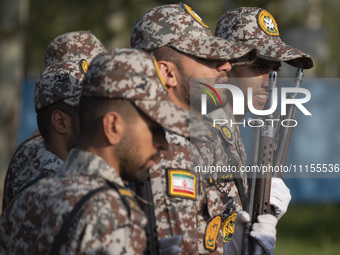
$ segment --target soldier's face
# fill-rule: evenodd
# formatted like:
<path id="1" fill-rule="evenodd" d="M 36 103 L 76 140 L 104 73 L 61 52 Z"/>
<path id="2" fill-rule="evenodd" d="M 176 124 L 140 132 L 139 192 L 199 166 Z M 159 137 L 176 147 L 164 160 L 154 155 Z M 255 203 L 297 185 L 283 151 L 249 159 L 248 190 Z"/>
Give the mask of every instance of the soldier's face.
<path id="1" fill-rule="evenodd" d="M 158 124 L 151 120 L 147 116 L 139 115 L 133 122 L 128 123 L 122 138 L 121 144 L 117 150 L 120 160 L 120 172 L 122 179 L 131 181 L 143 179 L 148 169 L 152 166 L 159 156 L 159 150 L 168 148 L 163 128 Z"/>
<path id="2" fill-rule="evenodd" d="M 190 106 L 190 100 L 200 101 L 200 93 L 196 94 L 193 90 L 195 88 L 190 88 L 190 79 L 193 78 L 197 81 L 200 81 L 214 87 L 215 84 L 220 83 L 220 84 L 227 83 L 228 79 L 227 72 L 231 71 L 231 65 L 229 62 L 216 60 L 210 60 L 198 58 L 187 55 L 182 55 L 181 64 L 180 68 L 178 66 L 180 77 L 180 86 L 179 91 L 182 91 L 182 95 L 186 95 L 186 103 Z M 224 89 L 217 89 L 216 90 L 220 97 L 223 105 L 226 103 L 227 96 Z"/>
<path id="3" fill-rule="evenodd" d="M 247 66 L 235 67 L 228 74 L 230 78 L 229 83 L 235 85 L 241 89 L 243 93 L 245 100 L 245 108 L 248 112 L 248 106 L 247 102 L 248 100 L 248 95 L 247 91 L 250 86 L 253 92 L 252 95 L 252 99 L 254 108 L 258 110 L 263 110 L 265 104 L 268 99 L 268 93 L 267 91 L 268 87 L 268 83 L 269 73 L 272 71 L 277 71 L 280 66 L 280 62 L 272 62 L 257 58 L 255 62 Z M 232 98 L 230 94 L 228 94 L 228 103 L 232 104 Z"/>

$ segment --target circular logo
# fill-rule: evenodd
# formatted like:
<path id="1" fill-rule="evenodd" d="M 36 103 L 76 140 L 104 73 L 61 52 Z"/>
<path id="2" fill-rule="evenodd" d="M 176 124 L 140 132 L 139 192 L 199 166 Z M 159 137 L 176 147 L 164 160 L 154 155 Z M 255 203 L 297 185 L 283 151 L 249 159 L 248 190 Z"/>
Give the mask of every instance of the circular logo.
<path id="1" fill-rule="evenodd" d="M 229 128 L 224 126 L 223 128 L 222 126 L 222 132 L 224 136 L 228 141 L 232 141 L 232 134 Z"/>
<path id="2" fill-rule="evenodd" d="M 265 10 L 261 10 L 258 14 L 258 23 L 261 28 L 266 34 L 275 36 L 279 36 L 279 33 L 277 24 L 274 18 L 269 12 Z"/>

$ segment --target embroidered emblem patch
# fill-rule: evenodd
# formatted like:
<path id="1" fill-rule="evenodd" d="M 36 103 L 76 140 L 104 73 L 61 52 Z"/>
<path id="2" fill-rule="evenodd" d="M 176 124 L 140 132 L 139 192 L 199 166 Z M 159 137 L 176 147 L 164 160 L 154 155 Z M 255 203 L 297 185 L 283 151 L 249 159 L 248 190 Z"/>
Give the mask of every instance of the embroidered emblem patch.
<path id="1" fill-rule="evenodd" d="M 235 221 L 237 214 L 238 213 L 234 213 L 230 215 L 229 215 L 227 219 L 223 221 L 223 241 L 225 242 L 229 242 L 232 238 L 233 235 L 235 231 Z"/>
<path id="2" fill-rule="evenodd" d="M 167 88 L 161 75 L 159 69 L 158 63 L 155 57 L 156 56 L 152 56 L 152 57 L 156 71 L 159 78 L 165 90 L 167 90 Z"/>
<path id="3" fill-rule="evenodd" d="M 216 216 L 208 222 L 204 235 L 204 246 L 206 250 L 210 251 L 214 251 L 216 248 L 216 242 L 221 226 L 221 216 Z"/>
<path id="4" fill-rule="evenodd" d="M 192 8 L 185 4 L 181 3 L 180 3 L 181 5 L 188 13 L 189 14 L 198 22 L 204 27 L 207 28 L 209 28 L 202 20 L 198 14 L 195 11 L 194 12 Z"/>
<path id="5" fill-rule="evenodd" d="M 269 35 L 278 36 L 279 36 L 279 33 L 277 24 L 273 16 L 267 11 L 262 9 L 258 14 L 257 21 L 258 19 L 258 23 L 262 30 Z"/>
<path id="6" fill-rule="evenodd" d="M 184 197 L 196 200 L 196 186 L 197 180 L 195 175 L 189 171 L 186 170 L 170 169 L 168 171 L 168 191 L 170 196 Z"/>
<path id="7" fill-rule="evenodd" d="M 89 63 L 84 59 L 80 60 L 80 64 L 79 62 L 81 72 L 84 74 L 86 74 L 86 73 L 88 69 Z"/>
<path id="8" fill-rule="evenodd" d="M 233 137 L 231 131 L 228 127 L 223 126 L 221 130 L 222 132 L 223 138 L 224 136 L 227 140 L 227 141 L 231 142 L 233 139 Z"/>

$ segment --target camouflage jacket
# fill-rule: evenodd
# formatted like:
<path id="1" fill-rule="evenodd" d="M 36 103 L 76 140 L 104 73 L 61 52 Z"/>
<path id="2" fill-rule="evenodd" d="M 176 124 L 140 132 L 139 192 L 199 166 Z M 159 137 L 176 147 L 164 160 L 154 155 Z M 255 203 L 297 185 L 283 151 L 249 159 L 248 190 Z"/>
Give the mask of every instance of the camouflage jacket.
<path id="1" fill-rule="evenodd" d="M 6 209 L 0 219 L 0 247 L 8 254 L 47 254 L 62 223 L 67 215 L 81 198 L 89 192 L 105 185 L 109 182 L 113 183 L 119 188 L 112 188 L 95 194 L 88 202 L 68 230 L 60 250 L 62 254 L 142 254 L 146 247 L 146 237 L 144 229 L 147 221 L 145 216 L 138 206 L 130 190 L 124 187 L 123 182 L 114 169 L 99 157 L 88 152 L 72 149 L 59 175 L 42 179 L 18 195 Z"/>
<path id="2" fill-rule="evenodd" d="M 3 210 L 17 194 L 20 191 L 36 176 L 42 171 L 55 171 L 63 165 L 64 161 L 54 154 L 46 150 L 43 138 L 41 136 L 38 130 L 37 130 L 28 138 L 22 143 L 18 147 L 16 151 L 13 155 L 5 177 L 4 189 L 3 204 Z"/>
<path id="3" fill-rule="evenodd" d="M 166 136 L 169 146 L 168 151 L 161 151 L 161 159 L 150 170 L 150 175 L 152 188 L 153 200 L 155 207 L 155 215 L 158 234 L 158 238 L 168 237 L 178 235 L 182 235 L 183 240 L 180 246 L 182 250 L 182 254 L 203 254 L 215 251 L 217 255 L 223 253 L 223 243 L 220 228 L 213 230 L 221 221 L 220 216 L 224 210 L 215 187 L 207 184 L 199 173 L 195 173 L 192 169 L 191 158 L 191 154 L 198 156 L 195 152 L 190 153 L 191 149 L 190 142 L 183 137 L 167 131 Z"/>
<path id="4" fill-rule="evenodd" d="M 201 172 L 208 178 L 212 178 L 215 181 L 227 214 L 228 214 L 242 210 L 242 206 L 241 199 L 238 188 L 235 184 L 235 177 L 239 179 L 242 184 L 244 190 L 243 198 L 247 191 L 247 181 L 246 176 L 243 172 L 240 175 L 228 170 L 227 166 L 236 166 L 234 167 L 237 171 L 240 166 L 246 164 L 246 154 L 238 126 L 236 124 L 230 125 L 230 120 L 235 121 L 230 108 L 228 105 L 223 108 L 218 109 L 208 114 L 207 122 L 211 125 L 209 133 L 198 142 L 195 143 L 195 145 L 204 159 L 203 163 L 199 164 Z M 212 119 L 224 119 L 229 120 L 227 124 L 213 127 Z"/>

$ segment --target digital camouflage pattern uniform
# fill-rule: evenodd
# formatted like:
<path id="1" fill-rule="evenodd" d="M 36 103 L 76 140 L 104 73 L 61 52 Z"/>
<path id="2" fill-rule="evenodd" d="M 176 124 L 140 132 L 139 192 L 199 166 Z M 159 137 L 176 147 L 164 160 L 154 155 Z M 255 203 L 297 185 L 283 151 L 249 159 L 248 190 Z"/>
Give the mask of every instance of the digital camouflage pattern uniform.
<path id="1" fill-rule="evenodd" d="M 17 151 L 14 153 L 7 171 L 4 186 L 4 192 L 2 204 L 3 210 L 10 202 L 30 181 L 37 173 L 40 174 L 43 169 L 53 171 L 57 170 L 62 165 L 64 161 L 54 154 L 50 152 L 45 149 L 44 141 L 39 132 L 36 131 L 28 138 L 21 144 L 18 147 Z"/>
<path id="2" fill-rule="evenodd" d="M 209 124 L 210 130 L 209 134 L 201 138 L 200 142 L 195 143 L 195 145 L 200 151 L 205 162 L 199 166 L 235 166 L 237 169 L 241 166 L 245 166 L 247 157 L 244 146 L 238 126 L 239 125 L 231 125 L 229 120 L 233 120 L 235 122 L 230 106 L 228 104 L 223 107 L 208 113 L 209 118 L 205 118 Z M 211 177 L 215 182 L 225 209 L 225 213 L 228 215 L 234 212 L 237 212 L 243 209 L 241 197 L 247 195 L 247 191 L 248 187 L 246 173 L 239 175 L 233 172 L 220 172 L 208 173 L 206 170 L 205 174 L 205 178 Z M 229 121 L 226 125 L 216 125 L 213 127 L 212 119 L 224 119 Z M 240 192 L 239 187 L 235 183 L 235 178 L 239 178 L 243 187 L 241 196 L 239 193 Z M 230 150 L 227 153 L 226 150 Z"/>
<path id="3" fill-rule="evenodd" d="M 219 195 L 216 190 L 215 184 L 206 181 L 200 173 L 196 173 L 193 169 L 195 165 L 202 161 L 200 153 L 186 138 L 167 132 L 167 139 L 169 143 L 169 149 L 162 154 L 162 159 L 150 169 L 150 174 L 158 236 L 160 238 L 181 234 L 183 236 L 182 249 L 182 254 L 201 254 L 213 252 L 223 254 L 223 243 L 220 228 L 223 209 Z M 150 51 L 165 46 L 173 48 L 185 54 L 201 58 L 224 60 L 237 59 L 239 64 L 249 63 L 255 59 L 256 53 L 253 47 L 237 43 L 233 43 L 213 37 L 210 30 L 193 10 L 185 4 L 163 5 L 152 9 L 136 22 L 133 28 L 130 39 L 131 47 L 146 51 Z M 215 237 L 213 229 L 218 227 Z"/>
<path id="4" fill-rule="evenodd" d="M 212 119 L 222 119 L 229 120 L 227 124 L 213 127 L 211 126 L 214 130 L 212 132 L 216 138 L 214 148 L 224 148 L 224 151 L 220 150 L 215 153 L 215 164 L 222 165 L 226 165 L 235 166 L 238 170 L 241 166 L 245 166 L 247 161 L 247 157 L 241 135 L 238 125 L 230 125 L 230 120 L 236 122 L 229 104 L 228 104 L 223 107 L 207 114 Z M 245 173 L 238 175 L 232 172 L 228 173 L 217 173 L 215 177 L 216 179 L 218 189 L 221 193 L 222 202 L 227 209 L 229 213 L 237 212 L 243 209 L 241 196 L 247 195 L 248 186 L 247 181 L 247 177 Z M 239 194 L 240 190 L 235 183 L 235 178 L 240 178 L 242 181 L 243 190 L 244 194 Z M 227 149 L 231 152 L 226 152 Z M 233 199 L 231 204 L 230 199 Z"/>
<path id="5" fill-rule="evenodd" d="M 99 157 L 84 151 L 73 149 L 61 170 L 62 176 L 57 176 L 45 178 L 22 192 L 18 196 L 6 209 L 1 218 L 1 232 L 7 235 L 1 235 L 1 247 L 6 254 L 48 254 L 50 248 L 56 235 L 68 213 L 82 197 L 92 190 L 107 185 L 107 181 L 114 182 L 119 188 L 118 190 L 113 188 L 95 195 L 87 204 L 85 208 L 71 226 L 61 247 L 61 254 L 124 254 L 142 254 L 146 246 L 146 238 L 144 230 L 147 221 L 143 213 L 139 208 L 132 195 L 128 196 L 131 206 L 127 206 L 120 193 L 127 194 L 132 193 L 124 188 L 123 182 L 114 169 Z"/>
<path id="6" fill-rule="evenodd" d="M 207 182 L 203 180 L 202 175 L 195 173 L 192 169 L 192 156 L 195 152 L 195 157 L 199 157 L 198 151 L 190 153 L 191 149 L 196 150 L 191 145 L 188 139 L 184 137 L 170 132 L 166 132 L 166 137 L 169 144 L 168 150 L 161 153 L 161 159 L 149 170 L 152 187 L 153 202 L 155 206 L 155 213 L 158 236 L 160 238 L 182 235 L 183 241 L 181 246 L 182 250 L 182 254 L 192 254 L 205 253 L 205 248 L 210 249 L 214 248 L 217 254 L 223 253 L 223 244 L 222 237 L 219 233 L 215 239 L 211 239 L 214 243 L 209 245 L 208 240 L 204 241 L 208 221 L 220 217 L 223 211 L 223 207 L 215 187 L 209 186 Z"/>
<path id="7" fill-rule="evenodd" d="M 47 254 L 49 249 L 67 214 L 84 195 L 101 186 L 108 185 L 114 188 L 97 193 L 92 197 L 70 227 L 61 246 L 61 254 L 76 254 L 80 253 L 103 254 L 142 254 L 146 247 L 146 237 L 145 233 L 146 219 L 135 199 L 133 193 L 125 187 L 123 182 L 114 169 L 98 156 L 82 150 L 72 149 L 59 174 L 39 181 L 19 194 L 17 198 L 8 206 L 1 217 L 0 236 L 0 247 L 6 251 L 16 254 Z M 160 79 L 155 67 L 158 63 L 149 54 L 133 49 L 115 49 L 99 55 L 94 59 L 82 83 L 82 96 L 98 98 L 128 100 L 141 110 L 150 118 L 166 128 L 183 136 L 188 136 L 190 131 L 187 127 L 190 120 L 190 114 L 167 100 L 167 92 Z"/>
<path id="8" fill-rule="evenodd" d="M 281 41 L 277 25 L 272 15 L 264 9 L 253 7 L 242 7 L 228 11 L 221 16 L 217 24 L 215 35 L 230 41 L 247 43 L 256 47 L 259 57 L 272 61 L 284 61 L 289 64 L 298 68 L 303 68 L 307 69 L 313 67 L 313 61 L 310 56 L 288 45 Z M 207 114 L 212 119 L 224 119 L 228 120 L 228 124 L 219 126 L 217 128 L 219 134 L 218 138 L 219 142 L 225 149 L 229 148 L 239 167 L 246 164 L 246 154 L 240 132 L 237 124 L 232 126 L 230 124 L 230 120 L 235 121 L 230 104 Z M 229 189 L 235 202 L 236 207 L 232 209 L 238 211 L 243 209 L 237 189 L 235 185 L 230 186 L 228 178 L 226 183 L 218 185 L 222 193 Z M 245 192 L 248 188 L 245 174 L 241 176 L 243 181 Z M 227 205 L 228 199 L 222 198 L 224 205 Z M 222 182 L 226 178 L 222 175 Z M 223 157 L 229 155 L 220 155 Z"/>
<path id="9" fill-rule="evenodd" d="M 37 129 L 32 135 L 19 145 L 13 155 L 7 171 L 4 187 L 3 208 L 7 206 L 12 198 L 16 195 L 18 190 L 20 190 L 27 185 L 34 176 L 39 175 L 38 170 L 42 168 L 47 169 L 46 174 L 52 172 L 63 164 L 63 160 L 46 150 L 43 138 L 41 136 Z M 98 54 L 106 50 L 105 48 L 95 35 L 88 31 L 77 31 L 63 34 L 51 41 L 46 50 L 45 59 L 45 67 L 58 63 L 58 62 L 84 60 L 78 63 L 86 72 L 88 63 Z M 40 97 L 44 98 L 44 94 L 40 95 L 35 95 L 35 104 Z"/>

